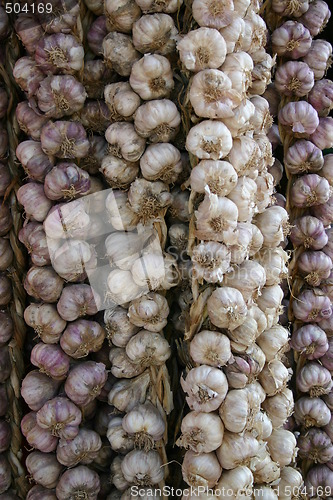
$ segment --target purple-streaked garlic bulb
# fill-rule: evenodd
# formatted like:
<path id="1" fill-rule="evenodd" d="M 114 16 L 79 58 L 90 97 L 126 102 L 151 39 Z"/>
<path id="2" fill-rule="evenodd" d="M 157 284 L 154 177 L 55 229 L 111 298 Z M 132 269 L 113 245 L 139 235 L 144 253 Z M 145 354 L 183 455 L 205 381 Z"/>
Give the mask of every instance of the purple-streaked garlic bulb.
<path id="1" fill-rule="evenodd" d="M 47 155 L 70 159 L 73 158 L 84 158 L 88 153 L 90 147 L 86 132 L 81 123 L 73 121 L 54 121 L 56 122 L 49 121 L 42 129 L 40 137 L 42 149 Z"/>
<path id="2" fill-rule="evenodd" d="M 39 426 L 37 422 L 37 416 L 36 412 L 32 412 L 28 413 L 22 418 L 21 425 L 21 430 L 23 435 L 26 439 L 30 446 L 41 451 L 45 453 L 49 453 L 55 450 L 57 446 L 58 441 L 57 437 L 53 435 L 49 429 L 45 429 Z"/>
<path id="3" fill-rule="evenodd" d="M 55 397 L 54 399 L 48 400 L 36 414 L 37 424 L 43 429 L 45 429 L 51 432 L 52 436 L 68 439 L 73 439 L 78 434 L 82 416 L 81 410 L 71 401 L 65 397 Z"/>
<path id="4" fill-rule="evenodd" d="M 37 45 L 35 55 L 35 59 L 40 68 L 46 73 L 53 73 L 74 74 L 82 69 L 83 63 L 84 51 L 83 47 L 74 36 L 61 33 L 57 33 L 52 35 L 42 37 Z"/>
<path id="5" fill-rule="evenodd" d="M 43 152 L 41 147 L 41 143 L 36 141 L 28 140 L 29 141 L 24 141 L 19 144 L 16 149 L 16 155 L 18 159 L 22 165 L 25 171 L 29 178 L 36 181 L 43 182 L 47 173 L 53 168 L 54 161 Z"/>
<path id="6" fill-rule="evenodd" d="M 96 352 L 100 350 L 105 338 L 105 332 L 101 325 L 94 321 L 90 321 L 83 319 L 79 319 L 69 323 L 63 333 L 60 340 L 60 344 L 63 351 L 73 358 L 78 359 L 86 356 L 91 352 Z"/>
<path id="7" fill-rule="evenodd" d="M 26 276 L 24 282 L 24 286 L 27 293 L 36 299 L 52 303 L 58 300 L 62 291 L 64 282 L 53 269 L 52 267 L 42 267 L 32 266 Z"/>
<path id="8" fill-rule="evenodd" d="M 84 406 L 88 404 L 92 401 L 100 394 L 107 379 L 107 374 L 105 366 L 103 363 L 98 363 L 91 361 L 86 361 L 79 364 L 70 370 L 65 385 L 65 391 L 68 397 L 77 405 Z"/>
<path id="9" fill-rule="evenodd" d="M 69 370 L 70 363 L 70 359 L 66 353 L 61 349 L 59 345 L 44 344 L 41 342 L 35 345 L 31 352 L 31 361 L 33 365 L 38 367 L 41 373 L 44 373 L 50 377 L 56 380 L 64 380 L 66 377 Z"/>
<path id="10" fill-rule="evenodd" d="M 325 331 L 316 324 L 308 324 L 302 326 L 298 329 L 292 334 L 290 343 L 292 348 L 296 351 L 303 355 L 310 360 L 321 358 L 328 350 L 328 342 L 327 337 Z"/>
<path id="11" fill-rule="evenodd" d="M 21 390 L 21 394 L 23 398 L 31 410 L 37 411 L 49 400 L 55 397 L 59 388 L 60 382 L 54 379 L 49 377 L 45 374 L 37 370 L 33 370 L 26 375 L 22 382 Z"/>

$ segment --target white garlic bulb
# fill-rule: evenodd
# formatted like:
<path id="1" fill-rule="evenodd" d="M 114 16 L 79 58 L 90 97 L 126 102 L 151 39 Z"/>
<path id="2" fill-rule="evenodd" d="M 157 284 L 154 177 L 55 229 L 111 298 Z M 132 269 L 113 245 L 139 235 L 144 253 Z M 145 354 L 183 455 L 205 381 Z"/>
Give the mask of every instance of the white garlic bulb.
<path id="1" fill-rule="evenodd" d="M 222 470 L 214 452 L 208 453 L 196 454 L 191 451 L 187 451 L 184 457 L 182 468 L 183 477 L 186 483 L 195 488 L 196 487 L 203 486 L 207 488 L 213 487 L 217 482 L 221 474 Z"/>
<path id="2" fill-rule="evenodd" d="M 232 83 L 229 77 L 221 71 L 216 69 L 205 69 L 195 74 L 191 83 L 189 97 L 194 110 L 199 117 L 215 119 L 221 119 L 233 116 L 233 109 L 237 107 L 241 102 L 241 96 L 237 91 L 232 88 Z"/>
<path id="3" fill-rule="evenodd" d="M 270 436 L 267 441 L 267 446 L 272 459 L 278 463 L 282 467 L 289 465 L 290 463 L 294 461 L 297 453 L 296 443 L 296 439 L 293 433 L 287 430 L 283 429 L 275 429 Z"/>
<path id="4" fill-rule="evenodd" d="M 106 85 L 104 89 L 104 95 L 105 101 L 111 113 L 111 117 L 112 121 L 118 121 L 131 119 L 134 113 L 140 104 L 140 98 L 132 89 L 128 82 L 117 82 Z"/>
<path id="5" fill-rule="evenodd" d="M 140 60 L 133 64 L 129 81 L 132 88 L 142 99 L 149 100 L 163 98 L 167 98 L 172 90 L 174 86 L 173 74 L 170 63 L 166 57 L 156 54 L 145 54 Z"/>
<path id="6" fill-rule="evenodd" d="M 137 134 L 134 128 L 133 124 L 125 122 L 117 122 L 111 124 L 105 132 L 105 137 L 109 144 L 109 153 L 119 158 L 123 158 L 126 160 L 134 162 L 138 160 L 142 155 L 145 149 L 145 139 Z"/>
<path id="7" fill-rule="evenodd" d="M 236 171 L 230 163 L 226 161 L 202 160 L 192 169 L 190 177 L 191 189 L 199 193 L 205 193 L 208 186 L 210 192 L 220 197 L 226 196 L 236 187 L 238 178 Z"/>
<path id="8" fill-rule="evenodd" d="M 238 433 L 251 429 L 254 417 L 259 411 L 260 405 L 251 403 L 251 394 L 245 389 L 238 389 L 229 391 L 224 401 L 219 409 L 219 414 L 227 430 L 231 432 Z"/>
<path id="9" fill-rule="evenodd" d="M 247 466 L 254 457 L 258 456 L 260 449 L 260 444 L 254 436 L 248 432 L 244 432 L 243 434 L 239 434 L 226 431 L 224 435 L 221 447 L 215 452 L 223 469 L 231 470 L 240 465 Z"/>
<path id="10" fill-rule="evenodd" d="M 230 346 L 230 342 L 227 336 L 219 332 L 215 331 L 202 330 L 194 336 L 190 344 L 190 354 L 195 363 L 218 367 L 222 367 L 228 363 L 232 357 Z"/>
<path id="11" fill-rule="evenodd" d="M 179 52 L 179 56 L 181 61 L 188 70 L 195 72 L 205 69 L 217 69 L 222 65 L 226 57 L 226 44 L 222 35 L 215 29 L 204 27 L 198 29 L 189 31 L 177 44 L 177 48 Z"/>
<path id="12" fill-rule="evenodd" d="M 232 331 L 234 329 L 243 324 L 246 319 L 247 307 L 242 295 L 240 291 L 234 288 L 228 287 L 222 287 L 214 290 L 207 303 L 208 316 L 214 325 L 220 328 L 226 328 Z"/>
<path id="13" fill-rule="evenodd" d="M 157 452 L 152 450 L 145 452 L 142 450 L 133 450 L 125 456 L 121 464 L 121 470 L 126 481 L 135 485 L 142 486 L 149 486 L 158 483 L 163 480 L 164 472 L 160 456 Z"/>
<path id="14" fill-rule="evenodd" d="M 183 389 L 188 395 L 186 400 L 191 410 L 208 412 L 215 411 L 220 405 L 226 396 L 228 389 L 227 379 L 223 372 L 217 368 L 204 365 L 199 366 L 199 367 L 191 369 L 187 375 L 185 380 L 181 377 L 181 385 Z"/>
<path id="15" fill-rule="evenodd" d="M 131 323 L 137 326 L 153 332 L 159 332 L 166 326 L 169 313 L 169 308 L 167 300 L 165 297 L 159 294 L 152 292 L 130 303 L 128 310 L 128 317 Z"/>
<path id="16" fill-rule="evenodd" d="M 175 138 L 181 121 L 180 114 L 175 104 L 171 100 L 165 99 L 158 99 L 149 101 L 141 105 L 136 111 L 134 119 L 134 124 L 136 132 L 142 137 L 149 139 L 149 141 L 154 143 L 159 142 L 167 142 Z"/>
<path id="17" fill-rule="evenodd" d="M 158 366 L 163 365 L 171 355 L 171 350 L 167 341 L 162 336 L 160 333 L 155 333 L 144 330 L 143 329 L 130 339 L 126 347 L 126 353 L 130 361 L 136 365 L 140 365 L 141 367 Z"/>
<path id="18" fill-rule="evenodd" d="M 192 262 L 193 270 L 192 268 L 193 275 L 201 284 L 204 280 L 210 283 L 222 282 L 226 272 L 230 270 L 230 265 L 231 253 L 227 246 L 221 243 L 211 241 L 203 242 L 193 248 L 192 255 Z"/>
<path id="19" fill-rule="evenodd" d="M 198 239 L 209 240 L 223 242 L 227 245 L 236 243 L 237 239 L 237 227 L 238 209 L 234 202 L 225 197 L 219 197 L 214 194 L 206 194 L 204 200 L 200 204 L 197 211 L 195 211 L 196 221 L 196 235 Z"/>
<path id="20" fill-rule="evenodd" d="M 149 145 L 140 160 L 140 167 L 142 174 L 146 179 L 151 181 L 160 179 L 162 181 L 168 184 L 174 183 L 177 179 L 183 168 L 180 151 L 176 147 L 169 143 L 158 143 Z"/>
<path id="21" fill-rule="evenodd" d="M 285 351 L 289 350 L 289 346 L 288 342 L 289 336 L 289 331 L 281 325 L 273 325 L 270 329 L 266 329 L 257 339 L 256 341 L 263 351 L 265 353 L 266 359 L 268 362 L 273 360 L 282 355 Z"/>
<path id="22" fill-rule="evenodd" d="M 252 498 L 253 480 L 253 475 L 251 471 L 248 467 L 244 466 L 238 466 L 231 470 L 224 470 L 220 479 L 216 486 L 216 490 L 219 491 L 224 492 L 223 497 L 221 494 L 219 498 L 226 498 L 232 500 L 240 500 L 246 498 Z"/>
<path id="23" fill-rule="evenodd" d="M 217 449 L 222 443 L 224 431 L 224 427 L 222 422 L 218 415 L 214 413 L 190 412 L 183 418 L 181 425 L 181 435 L 176 444 L 188 450 L 191 450 L 196 453 L 208 453 Z"/>
<path id="24" fill-rule="evenodd" d="M 122 428 L 132 437 L 134 441 L 135 448 L 140 448 L 147 452 L 155 446 L 155 441 L 158 441 L 162 439 L 166 427 L 164 419 L 159 410 L 151 403 L 148 401 L 141 405 L 137 406 L 125 415 L 122 420 Z"/>
<path id="25" fill-rule="evenodd" d="M 224 63 L 221 68 L 224 73 L 228 76 L 232 83 L 232 88 L 235 90 L 244 98 L 247 91 L 252 81 L 252 71 L 254 67 L 252 57 L 244 51 L 236 52 L 227 55 Z"/>
<path id="26" fill-rule="evenodd" d="M 124 429 L 122 425 L 122 417 L 117 417 L 113 418 L 109 421 L 107 433 L 106 435 L 110 443 L 112 450 L 119 453 L 125 454 L 129 452 L 134 449 L 134 440 L 133 436 L 129 436 L 129 434 Z"/>
<path id="27" fill-rule="evenodd" d="M 164 55 L 168 54 L 174 50 L 176 46 L 176 37 L 178 34 L 177 28 L 176 28 L 172 17 L 164 13 L 158 13 L 154 14 L 141 16 L 134 24 L 132 30 L 132 35 L 134 47 L 143 54 L 150 53 L 154 53 Z"/>
<path id="28" fill-rule="evenodd" d="M 241 264 L 233 268 L 230 272 L 225 275 L 224 280 L 224 284 L 229 287 L 236 288 L 242 293 L 244 300 L 248 303 L 255 301 L 260 294 L 261 296 L 261 291 L 265 284 L 266 280 L 266 272 L 264 267 L 255 260 L 246 260 Z"/>
<path id="29" fill-rule="evenodd" d="M 110 272 L 107 279 L 108 292 L 108 297 L 112 299 L 116 304 L 120 305 L 124 305 L 129 302 L 141 296 L 145 291 L 145 290 L 136 283 L 133 279 L 132 275 L 130 271 L 126 270 L 117 269 Z"/>
<path id="30" fill-rule="evenodd" d="M 218 160 L 228 155 L 232 147 L 232 136 L 227 126 L 222 122 L 210 120 L 204 120 L 190 129 L 186 139 L 186 149 L 191 153 L 195 155 L 200 159 L 207 159 Z"/>

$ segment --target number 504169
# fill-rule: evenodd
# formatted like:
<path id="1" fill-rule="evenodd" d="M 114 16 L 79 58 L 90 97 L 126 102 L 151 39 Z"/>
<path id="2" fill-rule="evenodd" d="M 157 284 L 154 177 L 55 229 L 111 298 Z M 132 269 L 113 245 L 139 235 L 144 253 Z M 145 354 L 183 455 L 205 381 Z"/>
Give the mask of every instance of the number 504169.
<path id="1" fill-rule="evenodd" d="M 5 5 L 5 11 L 9 14 L 13 13 L 17 14 L 24 13 L 41 14 L 45 13 L 49 14 L 52 13 L 52 3 L 33 3 L 29 4 L 27 3 L 23 4 L 6 2 Z"/>

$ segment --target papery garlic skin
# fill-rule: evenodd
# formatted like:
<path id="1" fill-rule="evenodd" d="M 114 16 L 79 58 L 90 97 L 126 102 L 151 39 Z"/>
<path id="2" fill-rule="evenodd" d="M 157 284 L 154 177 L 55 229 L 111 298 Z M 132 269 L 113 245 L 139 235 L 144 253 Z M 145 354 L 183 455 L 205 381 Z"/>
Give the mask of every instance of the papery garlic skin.
<path id="1" fill-rule="evenodd" d="M 309 30 L 299 22 L 290 20 L 284 23 L 272 33 L 272 46 L 273 52 L 277 53 L 278 56 L 285 56 L 294 59 L 298 59 L 306 55 L 310 49 L 312 40 Z"/>
<path id="2" fill-rule="evenodd" d="M 223 469 L 231 470 L 240 465 L 245 465 L 254 457 L 258 454 L 260 447 L 259 442 L 249 432 L 245 432 L 242 434 L 232 433 L 226 430 L 221 446 L 217 451 L 217 456 Z"/>
<path id="3" fill-rule="evenodd" d="M 187 451 L 184 457 L 182 468 L 183 477 L 186 483 L 193 487 L 203 486 L 207 488 L 213 487 L 217 482 L 221 474 L 222 469 L 214 453 L 203 453 L 198 455 L 191 451 Z"/>
<path id="4" fill-rule="evenodd" d="M 205 193 L 208 187 L 211 193 L 215 194 L 220 197 L 227 196 L 237 184 L 238 177 L 236 171 L 230 163 L 226 161 L 202 160 L 199 164 L 192 169 L 190 179 L 192 189 L 199 193 Z"/>
<path id="5" fill-rule="evenodd" d="M 172 17 L 164 13 L 158 13 L 154 14 L 141 16 L 133 25 L 132 32 L 133 44 L 137 50 L 144 54 L 153 53 L 164 55 L 168 54 L 174 50 L 176 45 L 176 39 L 178 32 Z"/>
<path id="6" fill-rule="evenodd" d="M 158 409 L 151 403 L 147 401 L 145 404 L 138 406 L 129 412 L 123 417 L 122 424 L 123 429 L 130 435 L 134 437 L 134 444 L 136 448 L 140 448 L 148 451 L 155 446 L 155 441 L 161 440 L 164 434 L 166 427 L 163 417 Z"/>
<path id="7" fill-rule="evenodd" d="M 205 69 L 218 69 L 223 63 L 226 56 L 226 44 L 222 35 L 215 29 L 204 27 L 202 27 L 196 30 L 193 30 L 186 34 L 177 45 L 177 49 L 179 52 L 179 56 L 186 69 L 195 72 Z"/>
<path id="8" fill-rule="evenodd" d="M 147 180 L 152 181 L 160 179 L 160 180 L 169 184 L 175 182 L 182 170 L 181 154 L 179 150 L 169 143 L 160 143 L 156 144 L 153 144 L 148 147 L 140 160 L 140 167 L 142 174 Z"/>
<path id="9" fill-rule="evenodd" d="M 208 453 L 217 449 L 222 443 L 224 431 L 224 427 L 222 422 L 218 415 L 214 413 L 190 412 L 183 418 L 181 426 L 181 435 L 176 444 L 197 453 Z"/>
<path id="10" fill-rule="evenodd" d="M 197 278 L 200 283 L 204 280 L 210 283 L 215 283 L 223 281 L 224 274 L 230 269 L 231 255 L 230 251 L 227 246 L 210 240 L 209 242 L 201 243 L 194 248 L 192 254 L 193 275 Z"/>
<path id="11" fill-rule="evenodd" d="M 120 76 L 128 76 L 130 75 L 133 64 L 140 59 L 140 53 L 135 48 L 131 37 L 122 33 L 121 34 L 115 31 L 110 33 L 104 38 L 102 46 L 104 58 L 107 64 L 109 64 Z"/>
<path id="12" fill-rule="evenodd" d="M 196 219 L 196 234 L 199 239 L 211 240 L 231 244 L 237 242 L 237 230 L 238 208 L 234 202 L 225 197 L 219 197 L 213 194 L 206 194 L 203 202 L 199 205 L 198 209 L 195 213 Z"/>
<path id="13" fill-rule="evenodd" d="M 141 450 L 133 450 L 125 456 L 121 464 L 121 469 L 126 480 L 130 483 L 140 486 L 148 486 L 159 483 L 163 478 L 162 460 L 157 452 L 152 450 L 146 453 Z"/>
<path id="14" fill-rule="evenodd" d="M 242 294 L 237 289 L 229 287 L 223 287 L 215 290 L 209 299 L 207 305 L 209 316 L 213 324 L 214 324 L 220 328 L 227 328 L 232 330 L 243 324 L 246 318 L 247 308 Z"/>
<path id="15" fill-rule="evenodd" d="M 152 100 L 140 106 L 135 113 L 134 124 L 136 132 L 142 137 L 149 139 L 150 142 L 167 142 L 174 139 L 178 131 L 181 120 L 180 115 L 175 104 L 171 100 L 165 99 L 160 100 Z"/>
<path id="16" fill-rule="evenodd" d="M 228 386 L 226 378 L 223 372 L 216 368 L 205 365 L 200 366 L 192 369 L 188 374 L 185 380 L 181 378 L 181 385 L 184 391 L 188 393 L 186 400 L 190 408 L 195 411 L 201 411 L 208 412 L 215 411 L 221 404 L 227 394 Z"/>
<path id="17" fill-rule="evenodd" d="M 230 342 L 227 336 L 224 335 L 219 332 L 204 330 L 200 331 L 202 332 L 197 333 L 190 343 L 190 352 L 191 356 L 196 363 L 219 367 L 226 365 L 232 357 L 230 346 Z"/>
<path id="18" fill-rule="evenodd" d="M 214 119 L 212 118 L 221 119 L 233 116 L 233 109 L 237 107 L 241 102 L 241 96 L 237 91 L 232 88 L 232 83 L 230 79 L 224 72 L 214 69 L 206 69 L 195 74 L 191 84 L 189 98 L 196 114 L 200 117 Z"/>
<path id="19" fill-rule="evenodd" d="M 162 98 L 168 98 L 174 86 L 173 75 L 170 64 L 167 58 L 158 54 L 145 54 L 140 60 L 134 63 L 131 72 L 129 81 L 132 88 L 142 99 L 147 100 Z"/>

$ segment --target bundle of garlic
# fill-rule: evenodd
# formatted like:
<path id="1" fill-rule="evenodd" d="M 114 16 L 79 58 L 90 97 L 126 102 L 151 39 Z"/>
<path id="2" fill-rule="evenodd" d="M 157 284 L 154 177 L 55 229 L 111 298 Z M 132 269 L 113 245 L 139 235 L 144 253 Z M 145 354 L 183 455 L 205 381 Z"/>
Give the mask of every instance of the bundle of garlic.
<path id="1" fill-rule="evenodd" d="M 332 381 L 330 360 L 330 328 L 332 309 L 330 289 L 333 257 L 330 251 L 330 235 L 333 218 L 331 210 L 331 174 L 333 156 L 322 151 L 333 147 L 333 119 L 328 116 L 333 106 L 333 83 L 324 77 L 330 64 L 332 48 L 327 41 L 315 38 L 325 26 L 331 15 L 327 3 L 321 0 L 296 2 L 280 0 L 271 0 L 266 16 L 272 28 L 272 52 L 277 54 L 278 66 L 275 74 L 274 87 L 282 97 L 276 114 L 284 155 L 284 164 L 288 180 L 287 195 L 287 206 L 292 226 L 290 238 L 294 248 L 293 256 L 290 267 L 291 292 L 289 319 L 292 323 L 291 345 L 296 361 L 296 385 L 298 392 L 294 417 L 300 435 L 298 439 L 299 461 L 305 481 L 305 493 L 308 498 L 327 498 L 332 496 L 333 473 L 330 466 L 333 455 L 332 435 L 330 435 Z"/>
<path id="2" fill-rule="evenodd" d="M 173 408 L 169 377 L 165 364 L 172 352 L 163 331 L 168 322 L 169 308 L 166 292 L 178 284 L 179 274 L 176 258 L 169 252 L 164 251 L 167 237 L 165 218 L 168 208 L 177 210 L 177 194 L 172 189 L 183 170 L 183 159 L 176 143 L 181 120 L 179 112 L 171 97 L 174 86 L 173 72 L 168 55 L 175 51 L 175 36 L 177 32 L 172 14 L 177 13 L 178 3 L 105 1 L 104 8 L 106 32 L 102 43 L 104 62 L 118 73 L 120 79 L 104 87 L 104 97 L 113 121 L 104 134 L 108 143 L 107 155 L 103 159 L 100 170 L 114 191 L 107 203 L 107 210 L 112 225 L 117 230 L 106 239 L 106 255 L 114 269 L 108 277 L 108 290 L 117 307 L 105 311 L 104 317 L 110 348 L 111 373 L 117 379 L 109 393 L 109 404 L 115 408 L 114 415 L 108 422 L 107 437 L 116 455 L 111 466 L 111 480 L 121 498 L 131 498 L 131 487 L 162 487 L 168 474 L 165 446 L 167 441 L 167 416 Z"/>
<path id="3" fill-rule="evenodd" d="M 284 353 L 288 350 L 288 331 L 278 323 L 284 294 L 280 284 L 286 276 L 288 256 L 282 245 L 289 229 L 288 214 L 273 196 L 281 168 L 273 158 L 268 133 L 272 124 L 268 103 L 262 95 L 269 83 L 274 60 L 265 51 L 267 29 L 259 14 L 260 3 L 253 1 L 231 1 L 203 2 L 195 0 L 183 18 L 193 19 L 199 26 L 192 23 L 177 44 L 184 76 L 189 78 L 189 90 L 185 99 L 187 116 L 182 122 L 194 124 L 187 132 L 186 147 L 190 154 L 192 170 L 189 178 L 191 219 L 188 249 L 192 260 L 192 303 L 185 335 L 189 350 L 188 369 L 181 383 L 190 411 L 182 420 L 181 431 L 177 444 L 186 450 L 182 467 L 184 481 L 193 488 L 208 488 L 206 498 L 238 498 L 249 497 L 277 498 L 274 486 L 281 483 L 281 498 L 288 498 L 286 486 L 303 483 L 300 473 L 288 476 L 289 465 L 295 461 L 296 443 L 294 435 L 283 427 L 293 409 L 293 394 L 287 386 L 292 371 L 286 366 Z"/>
<path id="4" fill-rule="evenodd" d="M 24 292 L 21 282 L 25 261 L 17 238 L 17 234 L 20 227 L 20 215 L 16 195 L 18 187 L 18 172 L 14 160 L 12 152 L 15 145 L 15 138 L 8 123 L 13 113 L 13 105 L 16 98 L 14 89 L 8 73 L 15 50 L 15 42 L 11 48 L 6 47 L 5 39 L 9 37 L 9 45 L 13 40 L 10 32 L 9 19 L 3 7 L 0 7 L 0 38 L 1 48 L 8 49 L 5 59 L 0 53 L 0 497 L 6 499 L 14 499 L 25 498 L 27 486 L 24 476 L 24 470 L 21 464 L 22 454 L 22 437 L 20 431 L 21 407 L 19 400 L 20 396 L 20 381 L 24 372 L 22 347 L 25 335 L 25 328 L 22 320 L 24 303 Z"/>
<path id="5" fill-rule="evenodd" d="M 97 247 L 101 233 L 101 212 L 106 209 L 102 198 L 89 206 L 79 202 L 89 195 L 97 197 L 103 186 L 102 181 L 93 175 L 97 172 L 107 145 L 103 135 L 111 120 L 107 106 L 98 94 L 93 94 L 95 77 L 95 86 L 112 73 L 106 70 L 100 59 L 84 61 L 83 35 L 80 14 L 84 14 L 84 6 L 77 2 L 62 2 L 54 0 L 50 14 L 40 12 L 36 17 L 22 11 L 17 17 L 15 25 L 16 33 L 26 49 L 25 55 L 17 60 L 12 73 L 26 99 L 16 106 L 17 123 L 25 135 L 16 148 L 16 157 L 29 179 L 18 191 L 18 198 L 25 212 L 25 223 L 18 236 L 30 255 L 30 267 L 24 279 L 24 287 L 30 299 L 24 312 L 25 323 L 35 332 L 29 338 L 30 361 L 34 369 L 24 377 L 20 393 L 30 410 L 22 419 L 21 430 L 32 451 L 26 459 L 26 466 L 32 482 L 37 483 L 30 491 L 27 498 L 84 498 L 95 499 L 100 495 L 105 497 L 111 489 L 108 476 L 112 453 L 105 432 L 96 432 L 94 420 L 98 417 L 97 400 L 104 408 L 113 379 L 107 372 L 110 368 L 105 327 L 97 315 L 103 300 L 88 282 L 87 276 L 97 265 Z"/>

